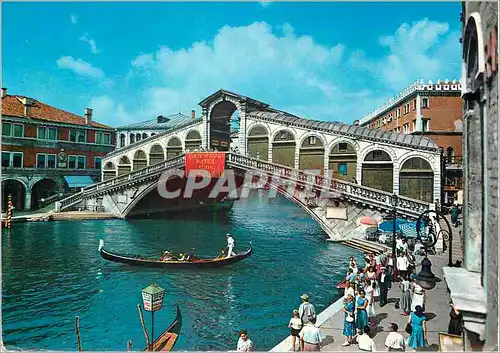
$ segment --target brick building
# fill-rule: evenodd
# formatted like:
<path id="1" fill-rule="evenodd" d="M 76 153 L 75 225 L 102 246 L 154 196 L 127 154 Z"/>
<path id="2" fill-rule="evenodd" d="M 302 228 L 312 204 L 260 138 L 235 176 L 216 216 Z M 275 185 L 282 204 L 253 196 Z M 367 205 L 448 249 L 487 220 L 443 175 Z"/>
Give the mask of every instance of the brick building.
<path id="1" fill-rule="evenodd" d="M 42 199 L 53 198 L 61 194 L 100 180 L 101 159 L 114 148 L 114 129 L 92 120 L 92 109 L 86 108 L 83 117 L 58 109 L 28 97 L 8 94 L 6 89 L 2 87 L 2 211 L 9 193 L 13 195 L 14 206 L 18 210 L 36 208 L 42 205 Z"/>
<path id="2" fill-rule="evenodd" d="M 445 172 L 442 179 L 442 188 L 441 204 L 450 205 L 457 199 L 458 191 L 462 189 L 462 136 L 463 132 L 462 115 L 461 84 L 457 81 L 439 80 L 435 83 L 424 84 L 421 80 L 407 87 L 395 97 L 390 99 L 379 108 L 358 121 L 361 126 L 415 135 L 423 135 L 433 140 L 442 149 L 442 168 Z M 415 179 L 419 178 L 418 166 L 409 166 Z M 426 187 L 416 182 L 414 186 L 420 188 Z M 422 177 L 421 183 L 425 182 Z"/>
<path id="3" fill-rule="evenodd" d="M 465 335 L 465 350 L 498 351 L 498 188 L 498 26 L 498 2 L 462 2 L 462 9 L 462 83 L 464 134 L 464 177 L 466 181 L 464 190 L 463 229 L 464 262 L 462 268 L 444 268 L 443 272 L 453 302 L 463 315 Z"/>

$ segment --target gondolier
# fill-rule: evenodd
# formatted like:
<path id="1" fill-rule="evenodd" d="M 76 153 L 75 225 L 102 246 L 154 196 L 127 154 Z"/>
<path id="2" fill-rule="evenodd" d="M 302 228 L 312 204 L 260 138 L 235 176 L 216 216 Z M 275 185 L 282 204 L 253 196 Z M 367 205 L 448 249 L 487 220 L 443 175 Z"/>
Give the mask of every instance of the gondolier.
<path id="1" fill-rule="evenodd" d="M 227 249 L 228 249 L 226 258 L 228 258 L 232 256 L 236 256 L 236 255 L 233 251 L 235 241 L 233 237 L 228 233 L 226 234 L 227 238 L 227 244 L 228 242 Z"/>

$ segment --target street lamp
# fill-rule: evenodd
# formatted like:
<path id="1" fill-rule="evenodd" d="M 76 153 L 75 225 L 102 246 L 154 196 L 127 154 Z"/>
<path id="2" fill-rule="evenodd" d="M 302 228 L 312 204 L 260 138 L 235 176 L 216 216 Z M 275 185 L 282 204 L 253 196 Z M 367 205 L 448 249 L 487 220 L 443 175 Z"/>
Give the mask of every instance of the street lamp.
<path id="1" fill-rule="evenodd" d="M 427 249 L 432 248 L 437 243 L 438 237 L 435 226 L 432 224 L 432 220 L 428 213 L 435 212 L 437 213 L 437 219 L 439 219 L 439 214 L 437 211 L 427 210 L 422 213 L 419 217 L 416 224 L 417 232 L 417 238 L 424 247 L 425 249 L 425 256 L 421 263 L 421 270 L 416 277 L 417 282 L 424 290 L 430 290 L 434 288 L 436 283 L 439 279 L 431 272 L 432 263 L 427 256 Z M 423 227 L 428 229 L 428 234 L 424 235 L 421 231 L 422 224 Z"/>
<path id="2" fill-rule="evenodd" d="M 390 198 L 391 205 L 393 206 L 392 215 L 393 213 L 393 228 L 392 249 L 392 256 L 394 260 L 392 261 L 395 261 L 396 257 L 396 224 L 397 208 L 396 208 L 398 204 L 398 195 L 394 193 Z"/>
<path id="3" fill-rule="evenodd" d="M 152 316 L 151 327 L 151 336 L 150 351 L 152 351 L 154 342 L 155 341 L 154 336 L 154 312 L 161 310 L 162 307 L 165 290 L 154 283 L 142 290 L 142 296 L 144 308 L 146 311 L 150 311 Z"/>
<path id="4" fill-rule="evenodd" d="M 426 290 L 430 290 L 434 288 L 437 281 L 438 280 L 432 272 L 431 270 L 432 264 L 430 260 L 426 257 L 422 260 L 421 265 L 421 271 L 417 274 L 416 279 L 418 283 L 422 288 Z"/>

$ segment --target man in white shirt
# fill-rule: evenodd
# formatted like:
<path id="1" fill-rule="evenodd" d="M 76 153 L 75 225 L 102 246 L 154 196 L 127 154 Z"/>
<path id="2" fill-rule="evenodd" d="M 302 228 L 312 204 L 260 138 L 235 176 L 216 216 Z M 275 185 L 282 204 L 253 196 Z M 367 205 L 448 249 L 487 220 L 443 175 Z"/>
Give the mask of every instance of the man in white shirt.
<path id="1" fill-rule="evenodd" d="M 235 241 L 233 237 L 228 233 L 227 234 L 227 246 L 228 250 L 226 258 L 237 255 L 233 252 L 233 250 Z"/>
<path id="2" fill-rule="evenodd" d="M 397 332 L 398 328 L 398 325 L 394 323 L 390 323 L 390 328 L 391 332 L 388 335 L 385 342 L 385 346 L 386 346 L 388 351 L 404 351 L 405 347 L 405 341 L 403 337 L 400 333 Z"/>
<path id="3" fill-rule="evenodd" d="M 248 352 L 253 351 L 253 342 L 248 338 L 248 334 L 246 330 L 241 330 L 240 332 L 240 336 L 237 345 L 237 351 L 240 352 Z"/>
<path id="4" fill-rule="evenodd" d="M 360 351 L 366 351 L 375 352 L 376 350 L 375 344 L 373 340 L 369 335 L 370 331 L 370 327 L 369 326 L 365 326 L 363 330 L 356 338 L 356 342 L 358 343 L 358 347 Z"/>
<path id="5" fill-rule="evenodd" d="M 401 277 L 406 278 L 407 278 L 407 274 L 408 262 L 407 258 L 403 253 L 399 253 L 399 254 L 396 261 L 397 268 L 399 272 Z"/>

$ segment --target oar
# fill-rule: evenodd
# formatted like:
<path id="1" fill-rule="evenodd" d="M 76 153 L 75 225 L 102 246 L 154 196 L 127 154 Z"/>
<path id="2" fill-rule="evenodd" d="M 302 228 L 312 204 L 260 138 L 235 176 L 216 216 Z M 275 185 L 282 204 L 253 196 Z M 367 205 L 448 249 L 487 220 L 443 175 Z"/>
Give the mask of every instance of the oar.
<path id="1" fill-rule="evenodd" d="M 150 349 L 150 340 L 149 335 L 145 326 L 145 324 L 142 312 L 141 305 L 142 304 L 139 304 L 137 305 L 141 322 L 141 325 L 145 336 L 148 349 L 148 352 Z"/>
<path id="2" fill-rule="evenodd" d="M 82 351 L 84 349 L 82 349 L 80 333 L 79 324 L 79 316 L 76 316 L 75 319 L 75 327 L 77 338 L 77 347 L 78 351 Z"/>

